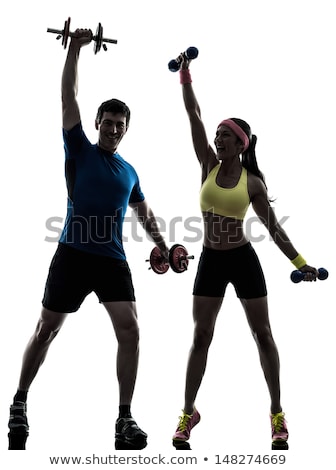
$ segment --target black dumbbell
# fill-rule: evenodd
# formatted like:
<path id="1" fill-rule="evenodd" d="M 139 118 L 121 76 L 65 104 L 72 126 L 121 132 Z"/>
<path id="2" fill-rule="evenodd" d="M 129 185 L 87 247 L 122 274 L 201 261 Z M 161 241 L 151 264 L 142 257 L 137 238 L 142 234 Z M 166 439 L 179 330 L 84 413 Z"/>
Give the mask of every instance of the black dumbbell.
<path id="1" fill-rule="evenodd" d="M 113 39 L 103 38 L 103 28 L 100 22 L 96 30 L 96 34 L 91 37 L 94 42 L 94 52 L 95 54 L 103 47 L 104 51 L 108 50 L 105 43 L 117 44 L 117 40 Z M 62 44 L 65 50 L 67 46 L 68 38 L 71 37 L 76 37 L 76 34 L 74 32 L 70 32 L 70 25 L 71 19 L 70 17 L 65 21 L 63 30 L 59 30 L 51 28 L 47 28 L 47 32 L 57 34 L 56 39 L 62 39 Z"/>
<path id="2" fill-rule="evenodd" d="M 168 64 L 169 71 L 176 72 L 180 69 L 182 61 L 181 56 L 181 55 L 185 55 L 185 56 L 188 60 L 192 60 L 198 57 L 198 49 L 195 47 L 189 47 L 185 52 L 175 59 L 171 60 Z"/>

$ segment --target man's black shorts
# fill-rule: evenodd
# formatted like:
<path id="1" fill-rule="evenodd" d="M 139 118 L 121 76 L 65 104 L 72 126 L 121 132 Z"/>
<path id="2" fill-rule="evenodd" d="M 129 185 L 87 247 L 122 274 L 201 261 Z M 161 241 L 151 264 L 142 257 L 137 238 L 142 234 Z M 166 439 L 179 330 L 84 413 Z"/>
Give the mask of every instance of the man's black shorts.
<path id="1" fill-rule="evenodd" d="M 77 311 L 85 298 L 90 292 L 95 292 L 100 302 L 127 301 L 135 301 L 134 290 L 131 274 L 127 261 L 89 253 L 73 248 L 59 242 L 58 247 L 52 259 L 46 283 L 44 295 L 42 303 L 45 308 L 62 313 L 68 313 Z"/>
<path id="2" fill-rule="evenodd" d="M 194 295 L 214 297 L 223 297 L 228 283 L 232 283 L 239 298 L 246 299 L 257 298 L 266 296 L 267 292 L 265 280 L 261 265 L 253 247 L 249 242 L 243 246 L 227 250 L 219 250 L 203 247 L 199 262 L 193 290 Z"/>

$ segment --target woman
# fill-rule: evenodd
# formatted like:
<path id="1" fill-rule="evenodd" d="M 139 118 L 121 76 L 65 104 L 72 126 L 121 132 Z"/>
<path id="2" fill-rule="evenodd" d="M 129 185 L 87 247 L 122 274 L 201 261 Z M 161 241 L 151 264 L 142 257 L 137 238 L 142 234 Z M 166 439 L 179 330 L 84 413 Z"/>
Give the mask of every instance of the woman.
<path id="1" fill-rule="evenodd" d="M 267 293 L 264 277 L 257 255 L 243 232 L 243 220 L 250 203 L 258 216 L 267 228 L 278 248 L 291 260 L 295 267 L 305 273 L 304 281 L 315 281 L 318 273 L 315 268 L 308 266 L 305 260 L 296 250 L 278 221 L 271 207 L 264 178 L 258 167 L 255 152 L 257 137 L 251 133 L 250 126 L 243 120 L 235 118 L 225 120 L 219 123 L 214 141 L 216 153 L 209 144 L 202 120 L 199 106 L 192 87 L 189 66 L 190 62 L 182 53 L 180 73 L 184 103 L 190 122 L 194 149 L 200 164 L 202 173 L 202 185 L 200 193 L 200 202 L 204 224 L 204 240 L 193 291 L 194 336 L 187 367 L 184 409 L 173 438 L 173 445 L 178 448 L 188 448 L 191 429 L 200 421 L 200 415 L 195 406 L 195 400 L 205 371 L 208 351 L 213 336 L 216 319 L 222 304 L 227 284 L 232 283 L 245 311 L 250 328 L 257 345 L 271 400 L 270 413 L 272 433 L 272 448 L 287 448 L 288 430 L 280 400 L 279 359 L 277 348 L 272 335 L 268 314 Z"/>

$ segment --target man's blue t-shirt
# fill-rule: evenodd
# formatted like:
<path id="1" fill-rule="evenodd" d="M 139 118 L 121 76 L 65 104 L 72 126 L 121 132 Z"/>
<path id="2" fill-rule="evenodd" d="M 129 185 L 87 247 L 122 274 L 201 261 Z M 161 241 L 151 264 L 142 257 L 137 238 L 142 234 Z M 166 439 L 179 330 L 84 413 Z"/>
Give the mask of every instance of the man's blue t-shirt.
<path id="1" fill-rule="evenodd" d="M 107 256 L 119 259 L 126 259 L 122 241 L 122 229 L 125 214 L 129 203 L 141 202 L 145 199 L 141 190 L 138 176 L 134 168 L 117 153 L 113 154 L 102 149 L 96 144 L 91 144 L 83 131 L 81 122 L 70 130 L 63 130 L 63 134 L 65 154 L 65 174 L 68 193 L 68 201 L 67 214 L 64 227 L 59 242 L 90 253 Z"/>

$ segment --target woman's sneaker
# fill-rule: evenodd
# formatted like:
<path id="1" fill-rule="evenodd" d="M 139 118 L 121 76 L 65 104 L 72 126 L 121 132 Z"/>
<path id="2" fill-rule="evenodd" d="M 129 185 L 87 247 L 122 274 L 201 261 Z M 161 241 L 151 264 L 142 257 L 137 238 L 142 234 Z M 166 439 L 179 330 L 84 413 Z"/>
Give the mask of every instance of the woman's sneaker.
<path id="1" fill-rule="evenodd" d="M 201 418 L 199 413 L 195 408 L 192 415 L 186 414 L 182 409 L 182 414 L 179 418 L 179 422 L 176 430 L 173 436 L 173 444 L 179 445 L 179 443 L 184 442 L 189 440 L 190 436 L 191 429 L 195 427 L 199 423 Z"/>
<path id="2" fill-rule="evenodd" d="M 284 417 L 286 413 L 281 412 L 270 415 L 272 434 L 272 449 L 278 449 L 276 448 L 284 449 L 288 449 L 288 445 L 287 442 L 289 434 L 288 432 L 287 423 Z"/>
<path id="3" fill-rule="evenodd" d="M 116 431 L 115 436 L 115 448 L 118 450 L 125 450 L 132 449 L 141 450 L 147 446 L 147 434 L 141 430 L 135 421 L 132 417 L 125 417 L 123 418 L 118 418 L 115 427 Z"/>

